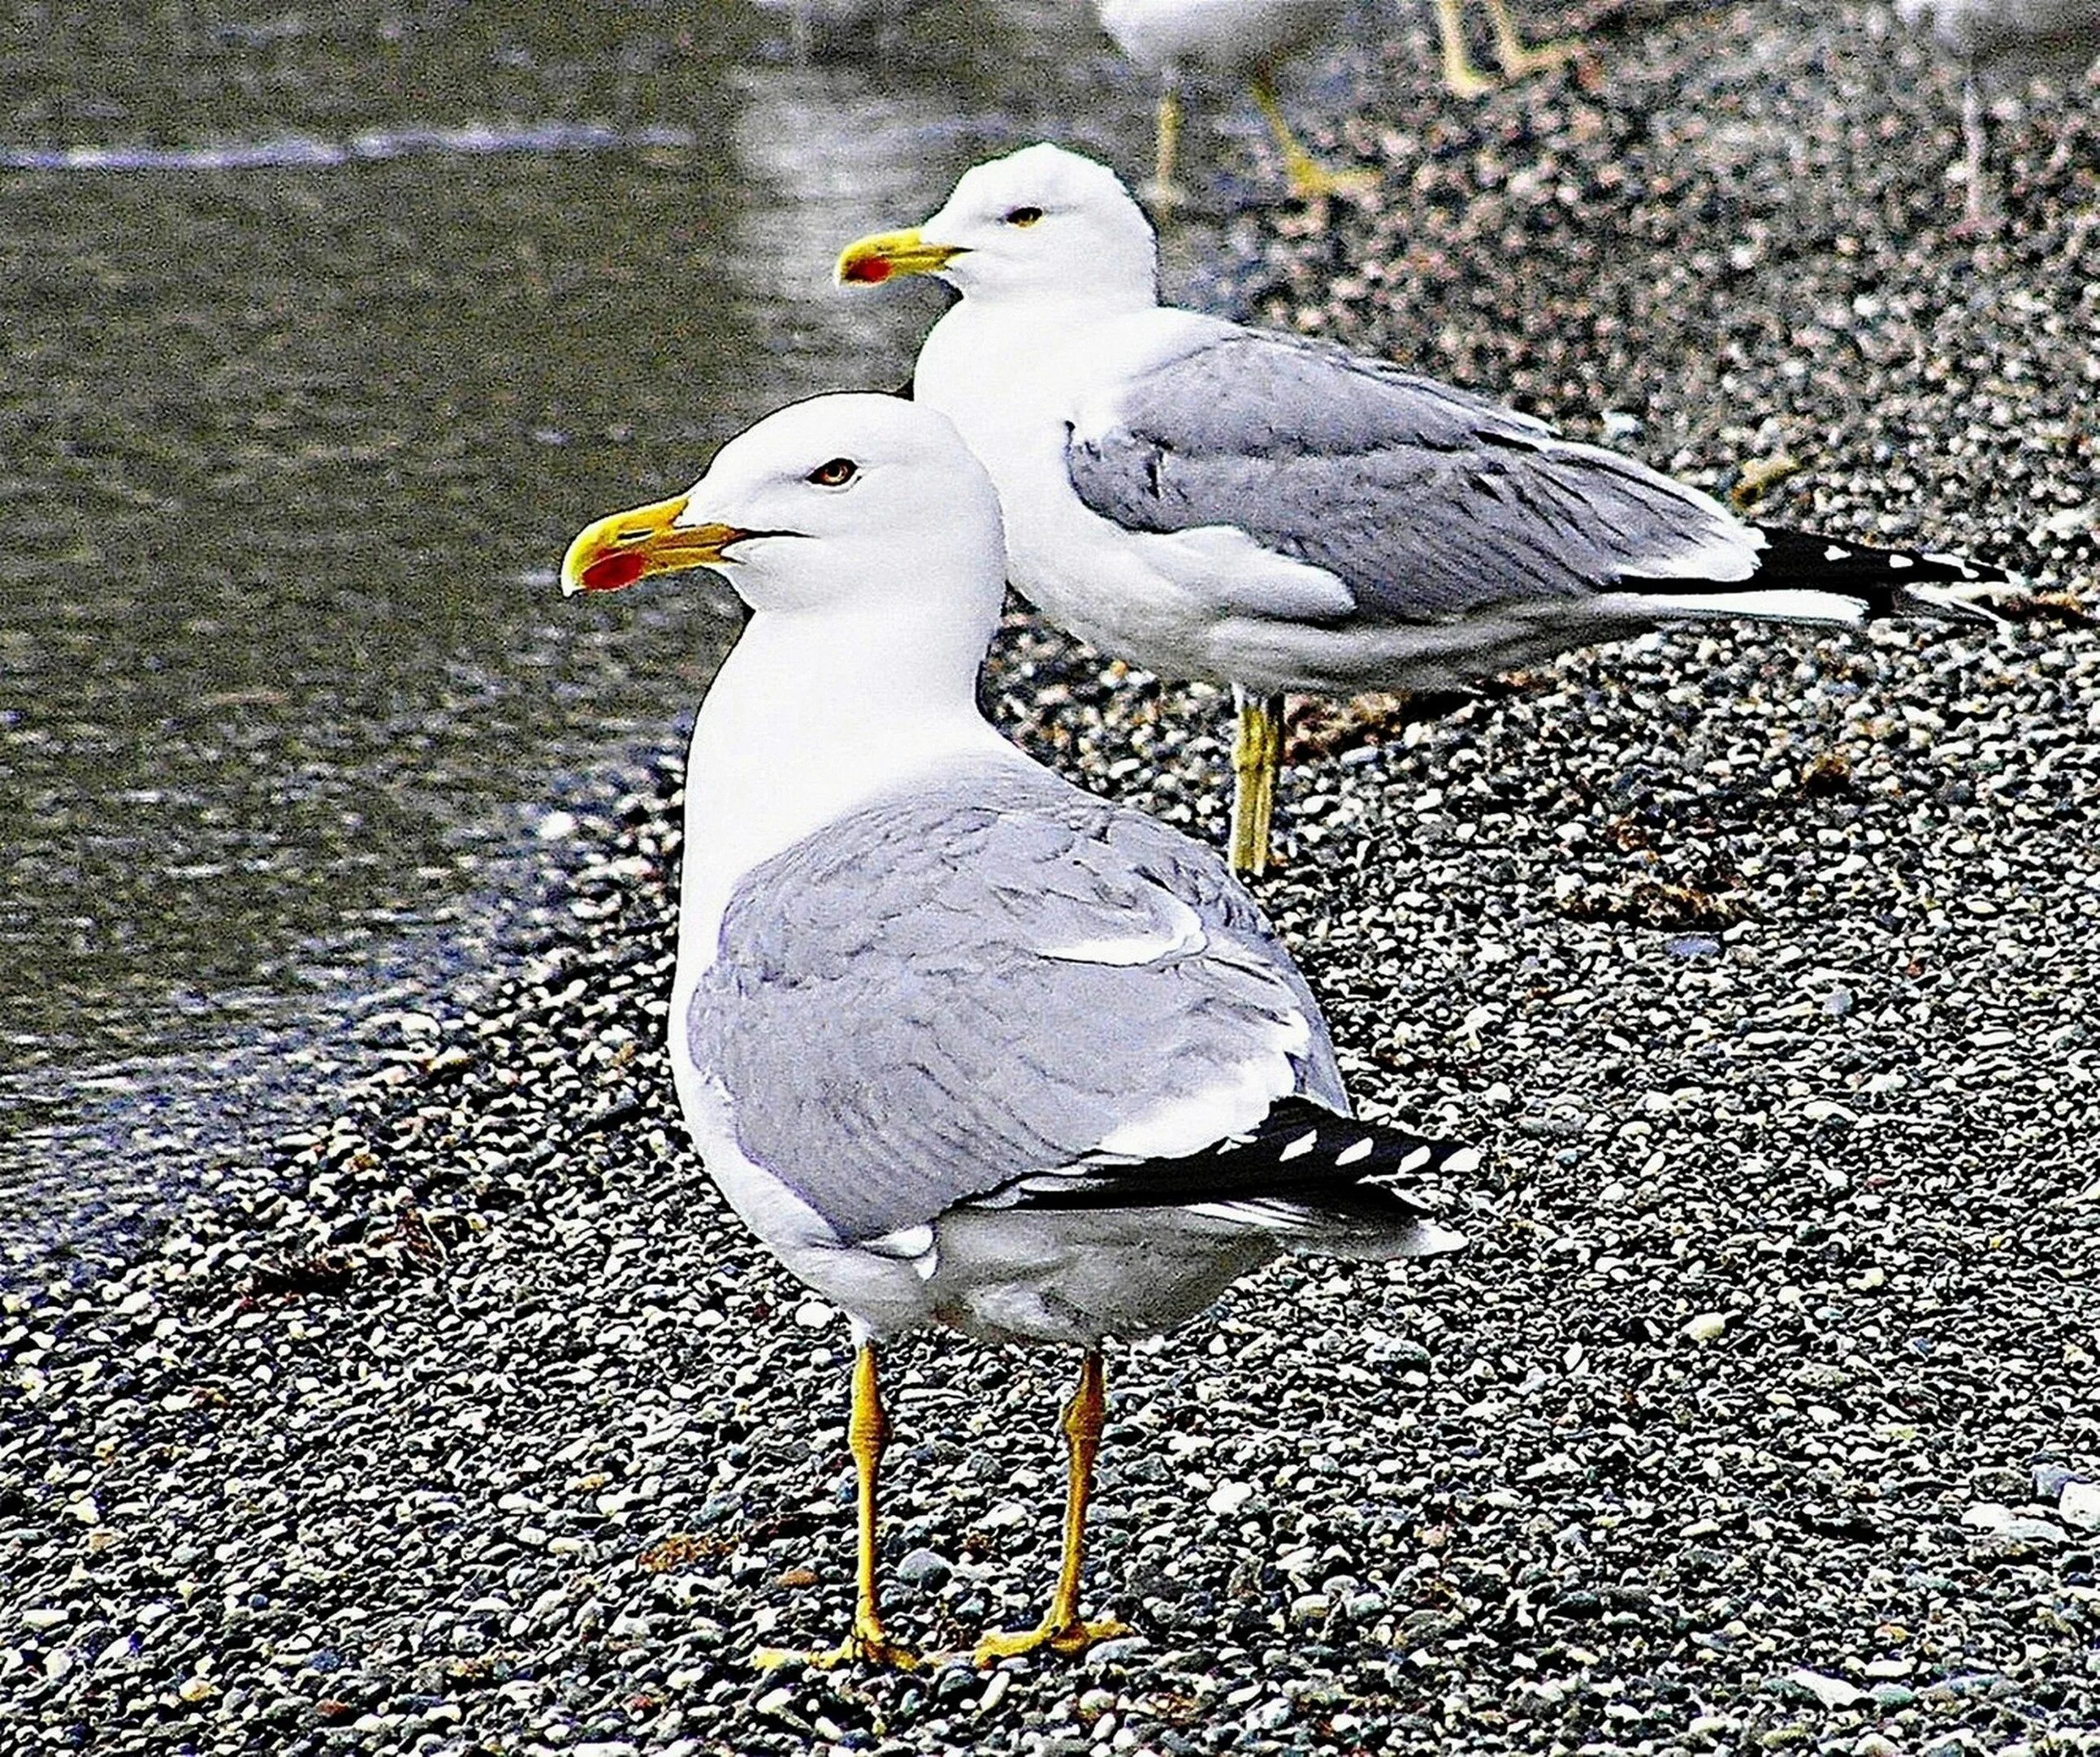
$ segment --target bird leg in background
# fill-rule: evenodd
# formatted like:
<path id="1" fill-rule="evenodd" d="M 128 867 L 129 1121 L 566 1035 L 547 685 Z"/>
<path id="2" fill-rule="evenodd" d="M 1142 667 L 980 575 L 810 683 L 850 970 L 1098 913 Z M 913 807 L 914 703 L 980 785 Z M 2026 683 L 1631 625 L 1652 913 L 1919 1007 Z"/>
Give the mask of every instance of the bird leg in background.
<path id="1" fill-rule="evenodd" d="M 1524 44 L 1504 0 L 1482 0 L 1489 12 L 1495 38 L 1498 60 L 1507 78 L 1517 79 L 1557 67 L 1584 54 L 1583 46 L 1579 42 L 1558 41 L 1533 46 Z"/>
<path id="2" fill-rule="evenodd" d="M 889 1424 L 880 1398 L 876 1349 L 867 1341 L 858 1348 L 854 1369 L 848 1442 L 857 1467 L 858 1481 L 857 1597 L 852 1631 L 836 1649 L 812 1654 L 761 1648 L 754 1660 L 764 1670 L 795 1662 L 825 1668 L 859 1661 L 907 1671 L 918 1664 L 916 1655 L 889 1639 L 881 1621 L 876 1577 L 877 1471 L 889 1436 Z"/>
<path id="3" fill-rule="evenodd" d="M 1480 97 L 1493 88 L 1493 82 L 1474 67 L 1467 48 L 1457 0 L 1435 0 L 1435 12 L 1440 42 L 1441 77 L 1447 90 L 1455 96 L 1464 98 Z"/>
<path id="4" fill-rule="evenodd" d="M 1040 1625 L 1031 1631 L 989 1633 L 979 1641 L 973 1658 L 977 1665 L 990 1665 L 1004 1658 L 1047 1648 L 1066 1657 L 1080 1653 L 1096 1641 L 1128 1632 L 1127 1627 L 1111 1619 L 1088 1622 L 1079 1611 L 1086 1516 L 1105 1412 L 1105 1375 L 1102 1355 L 1096 1348 L 1084 1354 L 1078 1387 L 1062 1413 L 1062 1426 L 1068 1449 L 1068 1490 L 1060 1572 L 1049 1607 Z"/>
<path id="5" fill-rule="evenodd" d="M 1965 180 L 1964 217 L 1954 229 L 1957 236 L 1977 236 L 1992 231 L 1995 223 L 1985 188 L 1988 127 L 1985 104 L 1979 82 L 1972 71 L 1965 80 L 1962 102 L 1962 124 Z"/>
<path id="6" fill-rule="evenodd" d="M 1284 161 L 1286 175 L 1293 192 L 1299 199 L 1309 200 L 1325 196 L 1364 194 L 1376 188 L 1377 174 L 1366 169 L 1335 170 L 1320 164 L 1295 137 L 1282 111 L 1268 76 L 1264 73 L 1249 80 L 1249 91 L 1268 124 Z"/>
<path id="7" fill-rule="evenodd" d="M 1503 0 L 1484 0 L 1494 34 L 1498 60 L 1507 78 L 1515 79 L 1556 66 L 1583 52 L 1578 42 L 1554 42 L 1533 48 L 1524 44 Z M 1444 84 L 1454 96 L 1477 98 L 1493 89 L 1494 82 L 1477 68 L 1467 51 L 1457 0 L 1434 0 Z"/>
<path id="8" fill-rule="evenodd" d="M 1285 699 L 1282 694 L 1258 696 L 1235 684 L 1237 729 L 1233 750 L 1234 784 L 1229 832 L 1229 863 L 1235 874 L 1258 876 L 1265 871 L 1269 856 L 1270 827 L 1282 760 L 1285 732 Z"/>
<path id="9" fill-rule="evenodd" d="M 1164 210 L 1180 205 L 1184 193 L 1174 180 L 1183 116 L 1182 106 L 1178 95 L 1171 90 L 1162 91 L 1158 103 L 1154 181 L 1146 192 L 1156 208 Z"/>

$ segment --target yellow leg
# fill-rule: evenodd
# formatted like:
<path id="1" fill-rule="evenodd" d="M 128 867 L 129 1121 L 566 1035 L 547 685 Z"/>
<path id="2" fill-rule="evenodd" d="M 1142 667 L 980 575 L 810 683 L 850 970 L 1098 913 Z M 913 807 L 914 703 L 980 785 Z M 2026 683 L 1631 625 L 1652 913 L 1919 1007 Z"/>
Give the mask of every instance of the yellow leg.
<path id="1" fill-rule="evenodd" d="M 880 1396 L 876 1349 L 871 1343 L 862 1343 L 857 1352 L 852 1380 L 852 1403 L 848 1432 L 849 1445 L 857 1466 L 858 1525 L 856 1608 L 851 1631 L 836 1649 L 814 1653 L 760 1648 L 753 1659 L 764 1670 L 796 1662 L 826 1668 L 857 1662 L 907 1670 L 919 1663 L 915 1655 L 889 1639 L 880 1616 L 876 1575 L 877 1471 L 890 1433 Z"/>
<path id="2" fill-rule="evenodd" d="M 1292 190 L 1299 198 L 1308 200 L 1324 196 L 1361 194 L 1376 188 L 1377 174 L 1368 170 L 1335 170 L 1320 164 L 1300 143 L 1288 125 L 1269 80 L 1265 74 L 1250 80 L 1250 91 L 1267 123 L 1279 149 Z"/>
<path id="3" fill-rule="evenodd" d="M 1179 205 L 1180 192 L 1175 179 L 1183 117 L 1182 104 L 1176 92 L 1163 91 L 1158 104 L 1155 174 L 1151 193 L 1157 205 L 1165 207 Z"/>
<path id="4" fill-rule="evenodd" d="M 1482 0 L 1489 14 L 1496 43 L 1498 60 L 1506 77 L 1514 80 L 1555 68 L 1584 54 L 1582 43 L 1562 40 L 1533 47 L 1524 44 L 1504 0 Z"/>
<path id="5" fill-rule="evenodd" d="M 978 1642 L 973 1658 L 978 1666 L 990 1665 L 1000 1658 L 1047 1648 L 1063 1656 L 1078 1655 L 1096 1641 L 1128 1632 L 1127 1627 L 1111 1619 L 1088 1622 L 1081 1617 L 1079 1609 L 1086 1516 L 1105 1412 L 1105 1373 L 1100 1350 L 1090 1349 L 1083 1357 L 1078 1388 L 1063 1410 L 1062 1426 L 1068 1448 L 1068 1491 L 1060 1573 L 1049 1607 L 1039 1626 L 1033 1631 L 989 1633 Z"/>
<path id="6" fill-rule="evenodd" d="M 1282 760 L 1285 721 L 1282 695 L 1257 696 L 1235 686 L 1237 728 L 1233 753 L 1234 786 L 1229 834 L 1229 861 L 1234 873 L 1255 877 L 1264 872 L 1269 859 L 1271 823 Z"/>
<path id="7" fill-rule="evenodd" d="M 1447 90 L 1454 96 L 1474 99 L 1493 89 L 1493 83 L 1473 64 L 1467 51 L 1458 10 L 1458 0 L 1433 0 L 1439 37 L 1441 76 Z"/>

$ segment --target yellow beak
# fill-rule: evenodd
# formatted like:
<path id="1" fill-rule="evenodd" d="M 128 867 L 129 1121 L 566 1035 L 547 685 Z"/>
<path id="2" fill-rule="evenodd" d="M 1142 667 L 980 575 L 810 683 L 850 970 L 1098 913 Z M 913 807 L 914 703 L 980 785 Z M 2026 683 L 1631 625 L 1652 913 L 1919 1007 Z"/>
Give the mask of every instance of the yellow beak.
<path id="1" fill-rule="evenodd" d="M 835 277 L 840 285 L 878 284 L 898 275 L 934 274 L 964 250 L 962 246 L 927 242 L 915 229 L 871 235 L 848 245 L 838 257 Z"/>
<path id="2" fill-rule="evenodd" d="M 728 545 L 752 533 L 719 523 L 682 527 L 675 522 L 686 512 L 690 496 L 681 496 L 598 519 L 578 534 L 568 545 L 561 565 L 561 585 L 565 594 L 622 589 L 644 577 L 721 563 Z"/>

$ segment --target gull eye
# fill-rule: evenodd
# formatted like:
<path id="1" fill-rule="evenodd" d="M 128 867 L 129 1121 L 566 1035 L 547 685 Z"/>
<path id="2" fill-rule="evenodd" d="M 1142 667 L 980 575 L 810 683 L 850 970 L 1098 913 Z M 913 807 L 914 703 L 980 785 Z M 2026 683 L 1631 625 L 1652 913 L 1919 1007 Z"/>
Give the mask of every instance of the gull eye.
<path id="1" fill-rule="evenodd" d="M 850 460 L 842 457 L 831 459 L 812 470 L 805 479 L 811 483 L 828 488 L 843 487 L 857 475 L 857 466 Z"/>
<path id="2" fill-rule="evenodd" d="M 1022 205 L 1009 210 L 1002 217 L 1004 223 L 1024 229 L 1037 223 L 1043 218 L 1043 211 L 1039 206 Z"/>

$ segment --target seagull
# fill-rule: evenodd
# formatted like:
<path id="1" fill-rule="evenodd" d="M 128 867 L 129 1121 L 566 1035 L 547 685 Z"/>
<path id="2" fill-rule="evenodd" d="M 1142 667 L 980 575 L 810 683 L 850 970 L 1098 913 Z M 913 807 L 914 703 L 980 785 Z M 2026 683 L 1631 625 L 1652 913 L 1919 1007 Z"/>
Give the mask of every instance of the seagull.
<path id="1" fill-rule="evenodd" d="M 1273 75 L 1277 66 L 1338 32 L 1350 0 L 1095 0 L 1101 25 L 1126 56 L 1159 78 L 1155 177 L 1149 192 L 1161 206 L 1177 205 L 1180 193 L 1175 178 L 1182 117 L 1181 89 L 1198 72 L 1243 81 L 1277 143 L 1293 193 L 1303 199 L 1365 192 L 1376 185 L 1375 174 L 1367 170 L 1335 170 L 1320 164 L 1292 132 L 1276 95 Z"/>
<path id="2" fill-rule="evenodd" d="M 2052 72 L 2071 76 L 2087 69 L 2100 55 L 2100 0 L 1894 0 L 1896 14 L 1912 30 L 1930 36 L 1941 48 L 1962 62 L 1964 71 L 1962 122 L 1965 175 L 1964 217 L 1958 229 L 1969 235 L 1985 231 L 1992 226 L 1992 205 L 1985 188 L 1984 161 L 1988 143 L 1983 87 L 1988 82 Z"/>
<path id="3" fill-rule="evenodd" d="M 1565 439 L 1545 423 L 1428 377 L 1335 347 L 1158 304 L 1154 234 L 1126 188 L 1099 163 L 1039 143 L 965 172 L 945 206 L 915 230 L 876 234 L 846 246 L 836 264 L 843 284 L 932 273 L 962 294 L 924 339 L 912 395 L 951 417 L 994 478 L 1005 514 L 1009 581 L 1049 617 L 1104 651 L 1162 675 L 1230 684 L 1239 707 L 1230 859 L 1244 875 L 1264 869 L 1286 692 L 1446 691 L 1570 649 L 1680 621 L 1739 616 L 1850 625 L 1900 611 L 1993 620 L 1950 592 L 1953 582 L 2005 583 L 1952 555 L 1893 551 L 1741 522 L 1713 497 L 1612 451 Z"/>
<path id="4" fill-rule="evenodd" d="M 1408 1188 L 1423 1171 L 1461 1175 L 1478 1163 L 1471 1150 L 1353 1118 L 1321 1008 L 1257 907 L 1213 854 L 1151 819 L 1078 789 L 1020 752 L 980 717 L 974 685 L 1003 603 L 1003 541 L 994 488 L 946 417 L 893 396 L 831 394 L 779 410 L 722 448 L 688 493 L 594 522 L 572 541 L 561 567 L 564 591 L 602 591 L 695 566 L 721 572 L 752 612 L 699 709 L 690 744 L 669 1050 L 684 1120 L 729 1204 L 796 1276 L 849 1314 L 856 1346 L 848 1437 L 858 1479 L 858 1597 L 850 1633 L 836 1650 L 760 1655 L 761 1662 L 915 1664 L 883 1622 L 876 1569 L 878 1467 L 889 1433 L 876 1371 L 882 1342 L 935 1322 L 984 1340 L 1066 1344 L 1083 1351 L 1079 1386 L 1063 1416 L 1069 1464 L 1061 1565 L 1048 1614 L 1035 1629 L 985 1636 L 978 1662 L 1041 1649 L 1070 1655 L 1120 1628 L 1079 1609 L 1085 1517 L 1104 1412 L 1105 1340 L 1158 1333 L 1194 1317 L 1236 1278 L 1285 1250 L 1380 1261 L 1458 1248 Z"/>
<path id="5" fill-rule="evenodd" d="M 1148 192 L 1158 205 L 1176 205 L 1181 196 L 1175 177 L 1183 116 L 1182 90 L 1198 73 L 1244 82 L 1278 146 L 1293 193 L 1303 199 L 1364 192 L 1376 186 L 1376 174 L 1366 170 L 1335 170 L 1318 163 L 1291 130 L 1274 91 L 1275 68 L 1339 32 L 1351 0 L 1094 0 L 1101 24 L 1125 55 L 1162 82 L 1158 110 L 1155 176 Z M 1525 44 L 1503 0 L 1482 0 L 1493 32 L 1498 59 L 1505 75 L 1513 80 L 1557 65 L 1581 52 L 1580 44 L 1558 42 L 1533 47 Z M 1493 82 L 1476 68 L 1467 51 L 1458 0 L 1433 0 L 1444 83 L 1454 95 L 1474 98 L 1493 89 Z"/>

